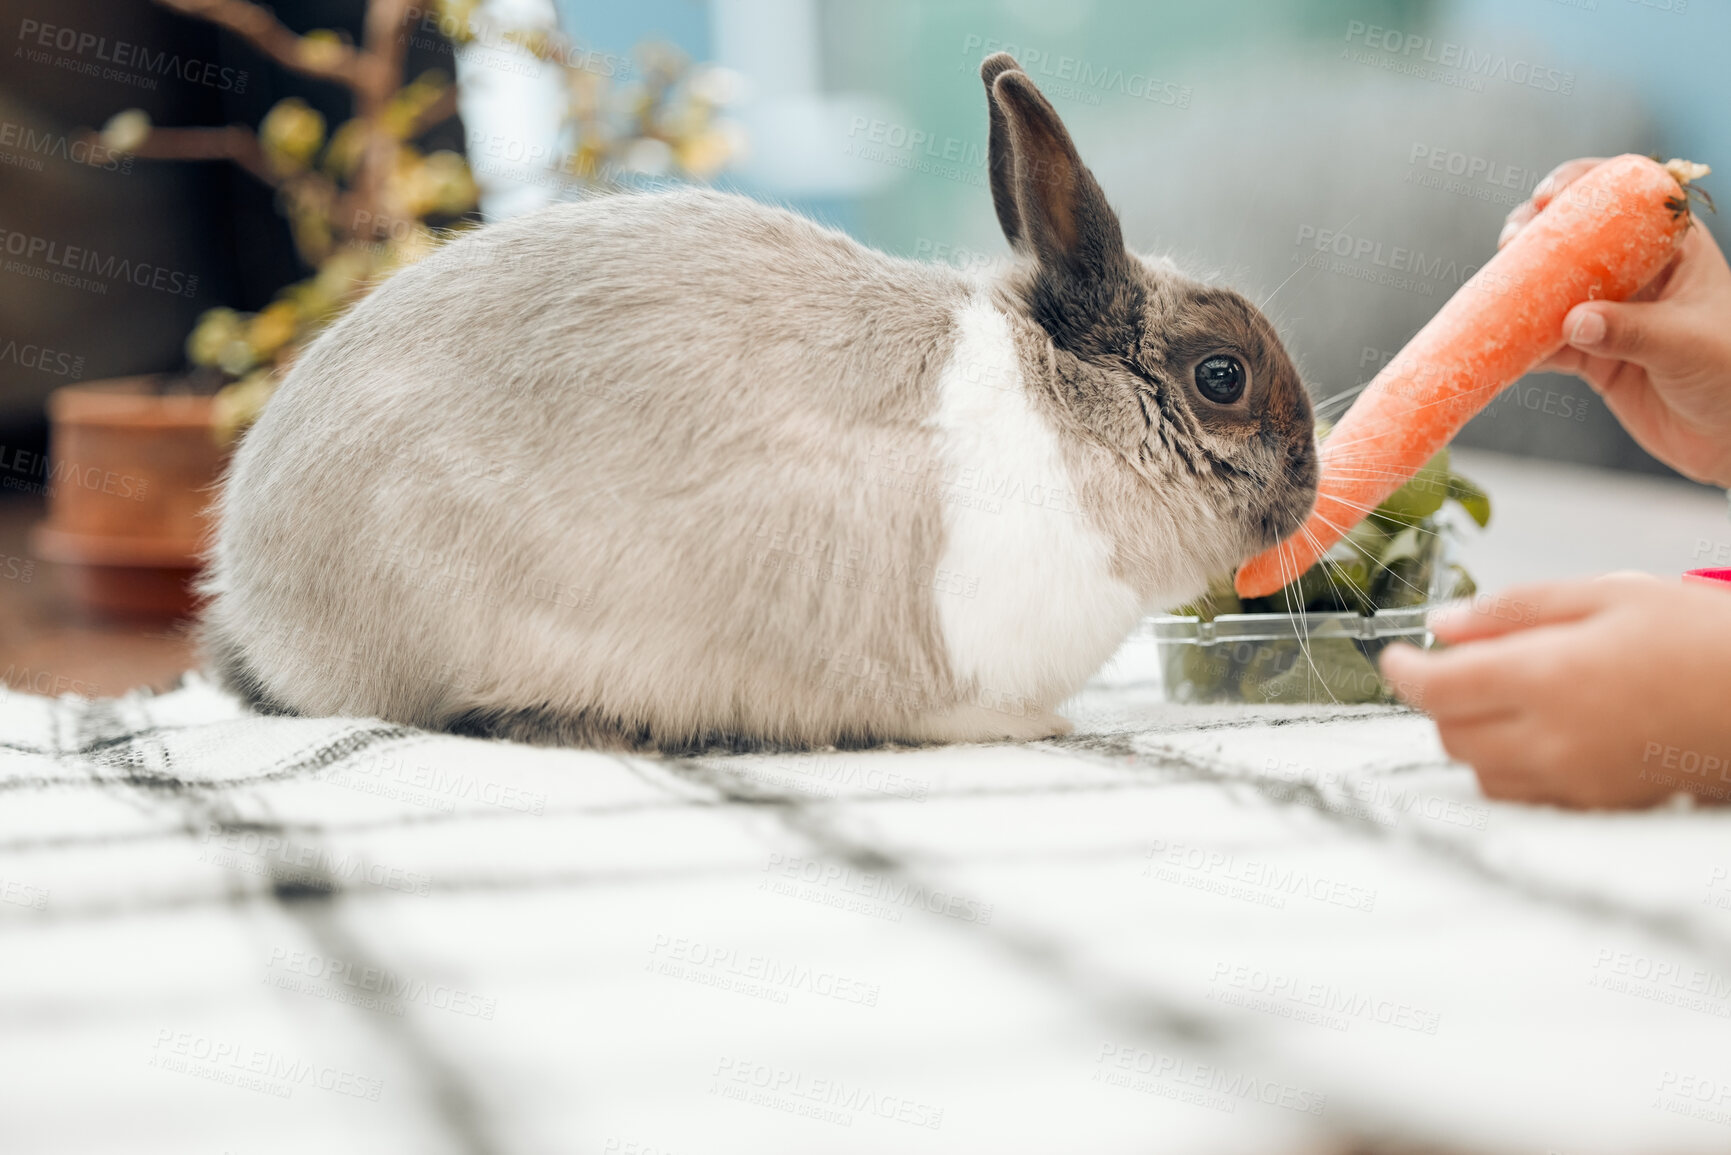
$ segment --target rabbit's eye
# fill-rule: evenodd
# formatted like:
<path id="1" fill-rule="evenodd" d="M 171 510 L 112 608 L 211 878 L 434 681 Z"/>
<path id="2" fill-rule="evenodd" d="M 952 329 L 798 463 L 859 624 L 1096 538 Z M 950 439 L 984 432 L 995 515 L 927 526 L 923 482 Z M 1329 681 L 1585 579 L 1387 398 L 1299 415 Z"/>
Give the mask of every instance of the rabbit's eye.
<path id="1" fill-rule="evenodd" d="M 1217 355 L 1200 362 L 1195 371 L 1195 378 L 1198 389 L 1206 399 L 1221 405 L 1231 404 L 1243 395 L 1247 375 L 1240 361 L 1233 356 Z"/>

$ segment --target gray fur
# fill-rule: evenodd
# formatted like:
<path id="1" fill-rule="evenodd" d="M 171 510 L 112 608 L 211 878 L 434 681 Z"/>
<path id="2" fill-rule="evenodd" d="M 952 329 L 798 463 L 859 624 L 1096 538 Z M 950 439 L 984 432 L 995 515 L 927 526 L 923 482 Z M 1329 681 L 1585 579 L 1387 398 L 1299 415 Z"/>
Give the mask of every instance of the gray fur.
<path id="1" fill-rule="evenodd" d="M 203 632 L 207 653 L 228 684 L 272 710 L 369 715 L 426 727 L 564 743 L 673 749 L 716 742 L 810 745 L 1032 736 L 1048 723 L 1043 709 L 1020 721 L 970 709 L 950 669 L 930 583 L 913 579 L 943 557 L 944 509 L 930 487 L 890 485 L 886 460 L 936 460 L 933 418 L 957 309 L 982 287 L 1011 315 L 1026 387 L 1060 430 L 1091 521 L 1114 541 L 1120 570 L 1137 590 L 1171 548 L 1190 549 L 1198 575 L 1232 563 L 1298 522 L 1315 487 L 1307 405 L 1276 338 L 1251 307 L 1217 309 L 1211 291 L 1125 254 L 1103 275 L 1073 267 L 1046 224 L 1006 204 L 1034 250 L 986 287 L 947 269 L 890 258 L 790 213 L 712 192 L 684 191 L 567 204 L 476 232 L 390 278 L 307 349 L 238 450 L 219 502 Z M 1201 414 L 1182 384 L 1198 313 L 1227 318 L 1225 339 L 1254 363 L 1260 394 L 1237 415 Z M 1060 123 L 1028 138 L 1025 111 L 1011 105 L 994 147 L 1070 151 L 1059 161 L 1091 182 Z M 1198 503 L 1193 541 L 1146 543 L 1147 509 Z M 1096 195 L 1058 204 L 1092 238 L 1111 214 Z M 1020 155 L 999 183 L 1025 199 L 1045 166 Z M 1000 60 L 996 88 L 1039 94 Z M 870 672 L 895 671 L 891 693 Z"/>
<path id="2" fill-rule="evenodd" d="M 815 692 L 826 654 L 858 655 L 920 673 L 935 699 L 946 691 L 947 669 L 929 598 L 909 582 L 856 591 L 801 571 L 851 546 L 898 573 L 935 558 L 942 529 L 938 503 L 879 487 L 867 443 L 914 448 L 933 402 L 951 311 L 967 290 L 959 276 L 881 256 L 793 215 L 715 193 L 690 191 L 564 206 L 485 230 L 394 276 L 305 353 L 240 449 L 223 495 L 208 628 L 268 697 L 306 713 L 366 713 L 428 726 L 530 732 L 543 714 L 566 740 L 685 742 L 716 731 L 797 744 L 906 723 L 893 703 L 871 715 Z"/>

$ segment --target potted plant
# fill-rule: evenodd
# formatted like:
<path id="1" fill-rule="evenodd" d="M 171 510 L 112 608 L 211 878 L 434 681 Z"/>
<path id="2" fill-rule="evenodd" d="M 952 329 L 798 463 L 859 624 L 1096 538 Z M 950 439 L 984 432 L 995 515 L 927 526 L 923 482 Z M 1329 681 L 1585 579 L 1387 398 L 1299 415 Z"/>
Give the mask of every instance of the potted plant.
<path id="1" fill-rule="evenodd" d="M 231 161 L 274 189 L 300 258 L 312 272 L 254 314 L 219 307 L 203 313 L 186 342 L 192 372 L 68 386 L 49 398 L 48 518 L 33 535 L 38 554 L 67 568 L 75 595 L 91 608 L 109 613 L 184 616 L 193 606 L 192 586 L 207 528 L 205 510 L 231 444 L 257 414 L 301 347 L 391 270 L 423 257 L 454 232 L 474 225 L 477 189 L 466 159 L 454 150 L 423 151 L 417 142 L 458 113 L 455 83 L 437 70 L 405 80 L 410 0 L 368 0 L 358 45 L 327 29 L 295 34 L 253 0 L 155 0 L 160 6 L 228 28 L 292 72 L 343 86 L 352 98 L 353 115 L 330 132 L 322 115 L 296 96 L 277 102 L 256 127 L 156 127 L 140 109 L 123 110 L 93 137 L 111 153 L 150 159 Z M 422 23 L 459 45 L 478 38 L 561 67 L 567 82 L 566 145 L 554 172 L 583 189 L 617 183 L 650 149 L 656 163 L 681 176 L 706 177 L 728 159 L 734 145 L 698 70 L 669 48 L 644 48 L 642 80 L 622 86 L 583 68 L 584 54 L 555 32 L 490 25 L 470 0 L 442 0 Z"/>

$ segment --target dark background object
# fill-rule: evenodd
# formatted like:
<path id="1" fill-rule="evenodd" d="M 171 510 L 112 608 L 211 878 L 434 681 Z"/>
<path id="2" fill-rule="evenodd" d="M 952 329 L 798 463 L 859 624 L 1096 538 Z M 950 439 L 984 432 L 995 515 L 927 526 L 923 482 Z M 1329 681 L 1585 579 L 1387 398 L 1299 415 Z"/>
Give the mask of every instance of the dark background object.
<path id="1" fill-rule="evenodd" d="M 0 340 L 0 447 L 33 454 L 47 447 L 43 403 L 50 390 L 75 381 L 179 370 L 185 366 L 184 340 L 202 311 L 220 304 L 253 311 L 267 303 L 278 289 L 306 274 L 269 188 L 230 162 L 108 158 L 103 166 L 80 163 L 82 137 L 125 108 L 142 108 L 155 126 L 255 125 L 281 98 L 297 95 L 322 112 L 332 129 L 352 114 L 348 91 L 289 73 L 228 32 L 140 0 L 0 0 L 0 33 L 10 45 L 0 83 Z M 362 0 L 281 0 L 272 6 L 278 19 L 297 33 L 324 27 L 358 40 Z M 407 76 L 435 67 L 450 72 L 452 58 L 416 36 L 409 45 Z M 428 147 L 461 148 L 462 128 L 455 120 L 428 138 Z M 72 284 L 42 278 L 69 273 Z M 125 269 L 148 283 L 132 283 Z"/>

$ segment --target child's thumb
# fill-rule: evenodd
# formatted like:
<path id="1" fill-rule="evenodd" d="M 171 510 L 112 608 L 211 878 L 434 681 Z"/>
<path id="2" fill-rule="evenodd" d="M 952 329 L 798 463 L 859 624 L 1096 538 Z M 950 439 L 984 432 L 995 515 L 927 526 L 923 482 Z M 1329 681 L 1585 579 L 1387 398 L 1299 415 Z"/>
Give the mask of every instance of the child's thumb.
<path id="1" fill-rule="evenodd" d="M 1563 330 L 1568 346 L 1596 355 L 1632 362 L 1650 370 L 1664 371 L 1683 363 L 1687 356 L 1687 335 L 1672 319 L 1672 309 L 1664 303 L 1596 301 L 1575 306 L 1564 319 Z"/>

